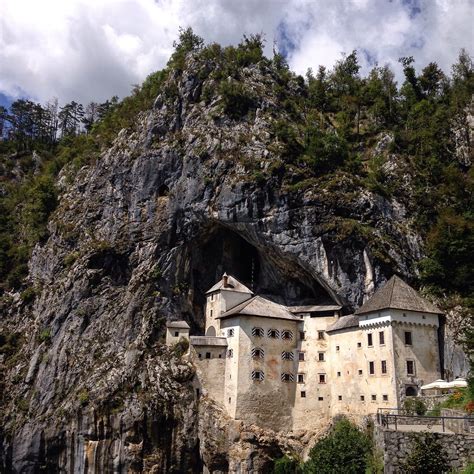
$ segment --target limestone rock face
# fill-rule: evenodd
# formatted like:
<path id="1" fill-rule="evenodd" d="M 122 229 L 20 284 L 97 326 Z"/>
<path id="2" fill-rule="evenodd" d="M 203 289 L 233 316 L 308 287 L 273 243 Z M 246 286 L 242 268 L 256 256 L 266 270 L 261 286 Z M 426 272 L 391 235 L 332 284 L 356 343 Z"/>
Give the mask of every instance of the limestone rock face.
<path id="1" fill-rule="evenodd" d="M 49 224 L 49 240 L 35 248 L 29 267 L 31 284 L 36 288 L 37 298 L 27 305 L 15 294 L 2 314 L 5 330 L 22 335 L 16 354 L 0 364 L 3 387 L 0 427 L 0 470 L 30 472 L 44 465 L 50 473 L 62 469 L 92 472 L 189 472 L 201 469 L 203 464 L 213 473 L 244 467 L 265 473 L 270 458 L 284 451 L 286 441 L 229 424 L 222 440 L 219 410 L 198 408 L 190 384 L 194 368 L 179 354 L 163 349 L 162 338 L 166 319 L 186 319 L 194 333 L 203 329 L 204 292 L 227 270 L 257 291 L 285 304 L 338 301 L 349 313 L 395 271 L 409 279 L 414 276 L 414 264 L 421 256 L 421 240 L 404 205 L 369 192 L 348 174 L 301 189 L 284 183 L 276 165 L 280 160 L 279 144 L 272 132 L 272 123 L 278 118 L 290 120 L 279 105 L 274 88 L 274 74 L 270 66 L 250 66 L 240 71 L 247 88 L 258 97 L 257 109 L 237 121 L 224 115 L 219 96 L 204 99 L 202 73 L 214 64 L 188 57 L 185 71 L 170 76 L 153 109 L 140 115 L 133 130 L 122 130 L 111 147 L 98 160 L 74 173 L 67 167 L 59 177 L 60 204 Z M 390 138 L 382 137 L 381 150 Z"/>

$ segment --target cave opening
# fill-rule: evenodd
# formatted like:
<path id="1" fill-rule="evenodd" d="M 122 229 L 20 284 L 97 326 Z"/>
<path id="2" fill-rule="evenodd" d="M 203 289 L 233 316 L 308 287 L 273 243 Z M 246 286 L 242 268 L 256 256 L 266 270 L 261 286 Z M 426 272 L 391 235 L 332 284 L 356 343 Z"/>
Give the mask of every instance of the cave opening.
<path id="1" fill-rule="evenodd" d="M 215 225 L 205 231 L 192 245 L 190 249 L 191 285 L 193 289 L 193 311 L 201 322 L 204 318 L 205 292 L 219 280 L 224 272 L 232 275 L 248 287 L 255 293 L 285 305 L 333 304 L 334 300 L 322 286 L 310 273 L 288 257 L 282 255 L 273 248 L 264 247 L 259 248 L 248 241 L 235 231 L 221 225 Z"/>

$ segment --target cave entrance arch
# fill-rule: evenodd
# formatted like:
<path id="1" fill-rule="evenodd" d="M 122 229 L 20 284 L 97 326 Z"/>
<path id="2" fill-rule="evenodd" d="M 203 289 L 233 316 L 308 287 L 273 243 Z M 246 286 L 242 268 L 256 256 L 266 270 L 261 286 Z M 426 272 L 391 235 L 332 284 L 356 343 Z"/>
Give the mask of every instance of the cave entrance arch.
<path id="1" fill-rule="evenodd" d="M 200 314 L 199 319 L 204 322 L 205 292 L 219 280 L 224 272 L 234 276 L 254 292 L 282 304 L 288 305 L 323 304 L 334 304 L 334 301 L 320 283 L 315 280 L 312 275 L 289 257 L 279 254 L 274 248 L 258 246 L 250 242 L 238 232 L 230 228 L 217 223 L 213 223 L 203 229 L 189 247 L 189 259 L 187 263 L 190 267 L 193 299 L 193 310 L 195 314 Z"/>
<path id="2" fill-rule="evenodd" d="M 412 386 L 407 386 L 405 391 L 405 395 L 410 397 L 417 396 L 417 391 L 416 387 Z"/>

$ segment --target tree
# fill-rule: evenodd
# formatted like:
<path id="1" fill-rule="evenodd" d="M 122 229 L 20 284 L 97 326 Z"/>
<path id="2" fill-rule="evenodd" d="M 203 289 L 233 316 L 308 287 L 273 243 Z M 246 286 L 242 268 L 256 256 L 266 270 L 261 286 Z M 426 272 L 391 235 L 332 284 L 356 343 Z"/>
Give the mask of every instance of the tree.
<path id="1" fill-rule="evenodd" d="M 367 458 L 371 451 L 371 444 L 369 438 L 359 429 L 346 418 L 342 418 L 334 425 L 329 434 L 317 442 L 314 447 L 310 450 L 309 459 L 305 464 L 304 468 L 304 472 L 310 474 L 328 474 L 345 473 L 364 474 L 367 466 Z"/>
<path id="2" fill-rule="evenodd" d="M 433 433 L 424 433 L 423 435 L 412 435 L 413 447 L 410 453 L 400 467 L 403 472 L 409 474 L 441 474 L 450 472 L 450 467 L 447 461 L 448 457 L 441 443 Z"/>

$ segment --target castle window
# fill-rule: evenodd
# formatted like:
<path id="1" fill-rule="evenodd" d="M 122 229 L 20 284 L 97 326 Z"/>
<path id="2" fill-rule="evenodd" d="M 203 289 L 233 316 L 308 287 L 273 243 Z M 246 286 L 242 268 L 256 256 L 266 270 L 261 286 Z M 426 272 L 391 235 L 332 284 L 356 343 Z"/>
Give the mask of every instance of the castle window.
<path id="1" fill-rule="evenodd" d="M 369 364 L 369 375 L 374 375 L 375 373 L 375 366 L 373 361 L 370 361 Z"/>
<path id="2" fill-rule="evenodd" d="M 318 355 L 318 360 L 321 361 L 325 361 L 325 353 L 323 352 L 319 352 Z"/>
<path id="3" fill-rule="evenodd" d="M 365 400 L 365 396 L 363 395 L 360 396 L 360 401 L 364 401 Z"/>
<path id="4" fill-rule="evenodd" d="M 415 374 L 415 362 L 412 360 L 407 360 L 406 363 L 407 371 L 407 375 L 412 376 L 416 375 Z"/>
<path id="5" fill-rule="evenodd" d="M 338 398 L 339 401 L 342 401 L 342 395 L 339 395 Z"/>
<path id="6" fill-rule="evenodd" d="M 376 401 L 377 397 L 374 393 L 372 396 L 371 394 L 371 399 L 372 401 Z"/>
<path id="7" fill-rule="evenodd" d="M 175 331 L 174 336 L 177 337 L 179 336 L 179 331 Z"/>
<path id="8" fill-rule="evenodd" d="M 358 348 L 361 348 L 362 347 L 362 343 L 360 342 L 358 342 L 357 345 Z"/>
<path id="9" fill-rule="evenodd" d="M 212 293 L 210 297 L 210 300 L 213 301 L 214 299 L 214 294 Z"/>
<path id="10" fill-rule="evenodd" d="M 233 349 L 228 349 L 227 353 L 227 357 L 230 358 L 234 357 L 233 356 Z"/>
<path id="11" fill-rule="evenodd" d="M 282 361 L 283 360 L 292 360 L 294 359 L 294 355 L 293 352 L 287 351 L 283 351 L 281 354 Z"/>
<path id="12" fill-rule="evenodd" d="M 360 376 L 363 375 L 363 371 L 364 370 L 360 369 L 359 368 L 358 373 Z"/>
<path id="13" fill-rule="evenodd" d="M 319 374 L 319 383 L 322 384 L 326 383 L 326 374 Z"/>
<path id="14" fill-rule="evenodd" d="M 228 398 L 228 403 L 231 403 L 231 397 Z"/>
<path id="15" fill-rule="evenodd" d="M 405 345 L 412 345 L 412 333 L 409 331 L 405 331 L 404 333 Z"/>
<path id="16" fill-rule="evenodd" d="M 380 345 L 384 345 L 385 344 L 384 331 L 380 331 L 379 334 L 379 343 Z"/>
<path id="17" fill-rule="evenodd" d="M 305 383 L 305 374 L 301 373 L 299 373 L 298 376 L 298 383 Z"/>
<path id="18" fill-rule="evenodd" d="M 233 329 L 228 329 L 227 334 L 228 337 L 233 337 L 234 335 L 234 329 L 232 328 Z"/>
<path id="19" fill-rule="evenodd" d="M 262 371 L 254 370 L 253 372 L 252 370 L 252 375 L 251 375 L 253 380 L 258 381 L 263 381 L 264 379 L 264 372 Z"/>
<path id="20" fill-rule="evenodd" d="M 323 331 L 318 331 L 318 340 L 324 340 L 325 338 L 325 332 Z"/>
<path id="21" fill-rule="evenodd" d="M 383 401 L 388 401 L 388 395 L 384 394 L 383 397 Z"/>
<path id="22" fill-rule="evenodd" d="M 381 363 L 381 373 L 383 374 L 387 374 L 387 362 L 384 360 L 382 360 Z"/>
<path id="23" fill-rule="evenodd" d="M 336 351 L 339 351 L 340 350 L 340 346 L 338 344 L 336 347 Z"/>
<path id="24" fill-rule="evenodd" d="M 275 329 L 268 329 L 267 334 L 269 338 L 278 338 L 279 336 L 279 331 Z"/>
<path id="25" fill-rule="evenodd" d="M 210 352 L 206 352 L 205 357 L 206 359 L 210 359 L 211 357 L 211 353 Z"/>
<path id="26" fill-rule="evenodd" d="M 293 334 L 292 331 L 288 330 L 283 330 L 281 333 L 281 338 L 287 340 L 291 340 L 293 338 Z"/>
<path id="27" fill-rule="evenodd" d="M 367 335 L 368 345 L 369 347 L 373 346 L 373 338 L 372 333 L 368 333 Z"/>
<path id="28" fill-rule="evenodd" d="M 305 359 L 305 353 L 303 352 L 299 352 L 298 355 L 298 360 L 300 361 L 304 361 Z"/>
<path id="29" fill-rule="evenodd" d="M 222 358 L 222 354 L 220 354 L 219 353 L 218 358 Z"/>
<path id="30" fill-rule="evenodd" d="M 341 372 L 339 370 L 337 373 L 338 378 L 339 377 L 341 376 Z"/>
<path id="31" fill-rule="evenodd" d="M 263 359 L 264 357 L 264 350 L 260 348 L 253 348 L 252 351 L 252 358 L 257 359 Z"/>
<path id="32" fill-rule="evenodd" d="M 304 331 L 300 331 L 299 334 L 300 340 L 305 340 L 305 333 Z"/>
<path id="33" fill-rule="evenodd" d="M 264 330 L 262 328 L 258 327 L 254 327 L 253 329 L 252 327 L 252 336 L 257 337 L 264 337 Z"/>
<path id="34" fill-rule="evenodd" d="M 300 392 L 301 398 L 306 398 L 306 392 L 305 391 L 302 391 Z"/>
<path id="35" fill-rule="evenodd" d="M 325 399 L 322 397 L 318 397 L 318 401 L 322 401 Z"/>
<path id="36" fill-rule="evenodd" d="M 210 315 L 212 318 L 213 314 L 213 310 L 210 310 Z"/>
<path id="37" fill-rule="evenodd" d="M 201 359 L 202 358 L 202 354 L 200 353 L 198 353 L 198 358 Z"/>
<path id="38" fill-rule="evenodd" d="M 281 381 L 286 382 L 293 382 L 294 380 L 294 375 L 290 373 L 282 373 L 281 376 Z"/>

